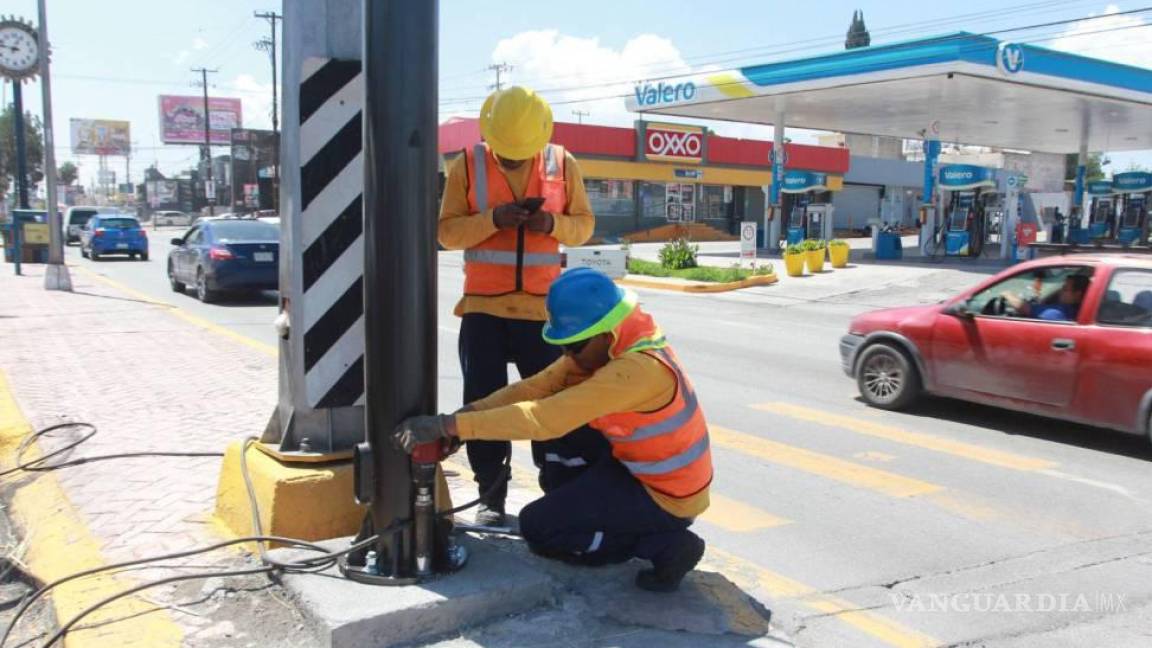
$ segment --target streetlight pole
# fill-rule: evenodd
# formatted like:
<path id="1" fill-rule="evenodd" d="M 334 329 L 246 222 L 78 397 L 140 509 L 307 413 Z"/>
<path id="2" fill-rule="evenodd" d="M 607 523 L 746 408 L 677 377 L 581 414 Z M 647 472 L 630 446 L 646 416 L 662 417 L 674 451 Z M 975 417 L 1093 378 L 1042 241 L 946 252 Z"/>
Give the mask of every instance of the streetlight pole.
<path id="1" fill-rule="evenodd" d="M 42 113 L 44 136 L 44 161 L 46 185 L 46 198 L 47 220 L 49 227 L 49 253 L 45 276 L 45 289 L 53 290 L 72 291 L 72 286 L 68 270 L 64 262 L 64 248 L 62 219 L 57 207 L 58 203 L 56 179 L 57 170 L 54 152 L 54 129 L 50 81 L 49 45 L 47 23 L 46 0 L 38 0 L 39 22 L 38 37 L 42 54 L 40 58 L 40 68 L 42 99 Z"/>

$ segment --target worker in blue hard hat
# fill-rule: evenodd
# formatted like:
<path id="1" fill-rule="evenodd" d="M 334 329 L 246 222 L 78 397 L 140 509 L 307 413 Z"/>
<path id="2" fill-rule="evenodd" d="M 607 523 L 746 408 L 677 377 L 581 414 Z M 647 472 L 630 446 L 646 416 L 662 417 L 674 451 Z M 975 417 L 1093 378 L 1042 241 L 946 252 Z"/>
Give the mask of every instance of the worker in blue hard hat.
<path id="1" fill-rule="evenodd" d="M 554 282 L 545 299 L 549 318 L 542 331 L 545 341 L 562 349 L 563 356 L 543 371 L 472 403 L 454 415 L 420 416 L 404 420 L 394 433 L 397 444 L 406 449 L 444 437 L 495 440 L 554 440 L 586 424 L 599 431 L 611 446 L 611 453 L 601 457 L 583 473 L 523 508 L 520 515 L 520 531 L 533 551 L 546 556 L 583 564 L 600 564 L 638 557 L 651 561 L 653 566 L 638 573 L 637 586 L 652 591 L 673 591 L 701 559 L 705 542 L 688 528 L 708 506 L 712 469 L 707 426 L 695 392 L 657 323 L 637 305 L 636 296 L 597 271 L 581 267 L 564 274 Z"/>

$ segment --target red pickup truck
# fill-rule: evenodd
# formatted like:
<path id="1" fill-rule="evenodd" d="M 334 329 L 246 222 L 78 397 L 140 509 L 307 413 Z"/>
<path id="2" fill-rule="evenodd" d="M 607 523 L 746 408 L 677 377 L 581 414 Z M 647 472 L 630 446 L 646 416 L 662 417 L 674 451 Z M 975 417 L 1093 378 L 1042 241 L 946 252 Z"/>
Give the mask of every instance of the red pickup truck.
<path id="1" fill-rule="evenodd" d="M 935 305 L 873 311 L 855 317 L 840 344 L 844 372 L 856 379 L 862 397 L 873 406 L 888 409 L 904 408 L 923 392 L 1139 434 L 1152 438 L 1152 257 L 1120 253 L 1051 257 L 1016 265 L 951 299 Z"/>

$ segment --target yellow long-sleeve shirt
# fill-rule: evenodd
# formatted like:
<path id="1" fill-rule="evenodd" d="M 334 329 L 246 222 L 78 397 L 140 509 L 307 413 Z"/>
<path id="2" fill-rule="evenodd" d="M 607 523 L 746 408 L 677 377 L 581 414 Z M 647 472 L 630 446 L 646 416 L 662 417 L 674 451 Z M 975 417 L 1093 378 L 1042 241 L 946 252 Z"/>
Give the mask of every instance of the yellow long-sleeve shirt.
<path id="1" fill-rule="evenodd" d="M 592 374 L 585 373 L 566 355 L 541 372 L 472 403 L 473 411 L 457 414 L 457 431 L 461 439 L 504 440 L 546 440 L 558 438 L 601 416 L 622 412 L 648 412 L 665 407 L 675 397 L 676 377 L 658 360 L 644 353 L 626 353 Z M 709 504 L 709 488 L 686 498 L 675 498 L 648 488 L 649 494 L 660 507 L 679 518 L 693 518 L 704 512 Z"/>
<path id="2" fill-rule="evenodd" d="M 492 208 L 479 213 L 472 213 L 468 201 L 468 178 L 465 155 L 460 155 L 450 165 L 445 187 L 438 224 L 438 240 L 445 249 L 458 250 L 470 248 L 484 241 L 498 231 L 492 219 Z M 564 245 L 571 246 L 583 245 L 592 235 L 595 221 L 578 164 L 570 154 L 565 153 L 565 172 L 568 213 L 554 215 L 554 228 L 551 235 Z M 547 319 L 544 297 L 521 292 L 491 297 L 465 295 L 454 310 L 457 316 L 467 313 L 481 313 L 512 319 L 542 321 Z M 499 166 L 518 202 L 523 199 L 533 168 L 533 164 L 527 163 L 512 171 Z"/>

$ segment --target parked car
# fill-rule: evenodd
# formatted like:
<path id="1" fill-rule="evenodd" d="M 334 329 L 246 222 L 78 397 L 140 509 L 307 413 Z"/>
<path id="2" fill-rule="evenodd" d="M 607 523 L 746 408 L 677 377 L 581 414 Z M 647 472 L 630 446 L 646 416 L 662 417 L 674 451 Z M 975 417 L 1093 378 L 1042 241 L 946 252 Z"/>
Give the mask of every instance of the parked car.
<path id="1" fill-rule="evenodd" d="M 96 214 L 90 218 L 81 230 L 80 254 L 95 261 L 106 255 L 115 254 L 122 254 L 145 261 L 149 260 L 149 248 L 147 235 L 137 219 L 119 214 Z"/>
<path id="2" fill-rule="evenodd" d="M 81 241 L 81 233 L 82 229 L 89 219 L 99 213 L 101 209 L 94 206 L 74 206 L 68 208 L 64 215 L 65 240 L 65 244 L 78 243 Z"/>
<path id="3" fill-rule="evenodd" d="M 167 271 L 173 292 L 184 292 L 188 285 L 193 286 L 199 299 L 207 303 L 217 300 L 222 292 L 278 289 L 279 227 L 253 219 L 217 219 L 202 219 L 183 236 L 170 240 L 174 248 L 169 252 Z"/>
<path id="4" fill-rule="evenodd" d="M 156 226 L 166 225 L 183 226 L 190 226 L 192 223 L 192 216 L 183 212 L 177 211 L 157 211 L 152 214 L 153 222 Z"/>
<path id="5" fill-rule="evenodd" d="M 844 372 L 856 379 L 861 396 L 870 404 L 887 410 L 908 407 L 923 392 L 1144 435 L 1152 439 L 1152 257 L 1126 253 L 1052 257 L 1016 265 L 941 304 L 874 311 L 855 317 L 840 344 Z M 1081 298 L 1077 299 L 1077 287 L 1087 283 Z"/>

